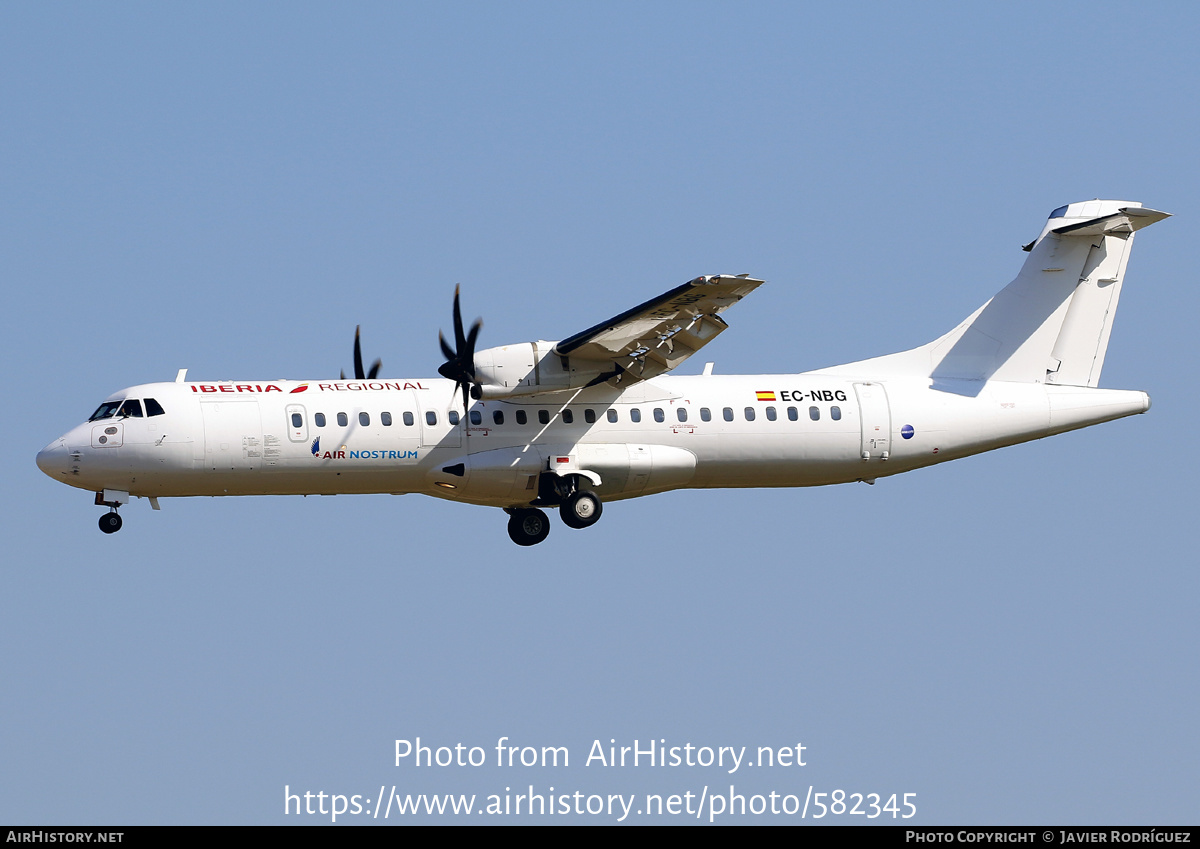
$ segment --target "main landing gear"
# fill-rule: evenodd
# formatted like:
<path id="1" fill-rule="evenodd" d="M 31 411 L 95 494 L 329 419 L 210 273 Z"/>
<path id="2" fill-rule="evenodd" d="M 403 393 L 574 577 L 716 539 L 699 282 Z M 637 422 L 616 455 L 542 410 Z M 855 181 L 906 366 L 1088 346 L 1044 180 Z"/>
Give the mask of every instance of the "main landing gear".
<path id="1" fill-rule="evenodd" d="M 577 476 L 543 476 L 539 482 L 539 498 L 533 503 L 547 506 L 558 505 L 560 518 L 569 528 L 582 529 L 597 523 L 602 513 L 602 502 L 598 495 L 590 490 L 580 489 Z M 541 542 L 548 536 L 550 523 L 545 511 L 533 507 L 523 508 L 505 508 L 509 514 L 508 531 L 510 538 L 520 546 L 531 546 Z"/>
<path id="2" fill-rule="evenodd" d="M 566 498 L 560 506 L 559 510 L 561 519 L 569 528 L 580 529 L 588 527 L 595 523 L 600 517 L 602 512 L 602 504 L 599 498 L 592 492 L 585 490 L 577 490 Z"/>
<path id="3" fill-rule="evenodd" d="M 527 509 L 515 509 L 509 510 L 508 532 L 511 539 L 517 544 L 523 546 L 531 546 L 543 541 L 549 535 L 550 523 L 548 517 L 543 511 L 533 508 Z"/>

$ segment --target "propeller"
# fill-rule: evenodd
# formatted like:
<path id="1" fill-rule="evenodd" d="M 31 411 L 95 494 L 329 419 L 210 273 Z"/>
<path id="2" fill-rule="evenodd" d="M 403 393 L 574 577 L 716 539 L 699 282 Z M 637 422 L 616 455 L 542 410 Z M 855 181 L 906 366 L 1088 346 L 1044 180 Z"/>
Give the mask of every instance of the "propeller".
<path id="1" fill-rule="evenodd" d="M 469 333 L 464 334 L 460 305 L 459 287 L 456 286 L 453 307 L 453 317 L 455 340 L 455 348 L 451 348 L 439 330 L 439 342 L 443 355 L 448 359 L 438 369 L 439 374 L 456 382 L 456 389 L 461 388 L 465 412 L 469 405 L 468 395 L 472 385 L 477 384 L 474 363 L 474 356 L 476 340 L 483 323 L 478 319 L 472 324 Z"/>
<path id="2" fill-rule="evenodd" d="M 356 326 L 354 346 L 354 368 L 355 378 L 359 380 L 376 378 L 381 368 L 381 360 L 378 359 L 373 363 L 369 372 L 364 372 L 361 349 L 360 334 L 360 326 Z M 345 381 L 346 377 L 343 369 L 341 372 L 341 379 Z"/>

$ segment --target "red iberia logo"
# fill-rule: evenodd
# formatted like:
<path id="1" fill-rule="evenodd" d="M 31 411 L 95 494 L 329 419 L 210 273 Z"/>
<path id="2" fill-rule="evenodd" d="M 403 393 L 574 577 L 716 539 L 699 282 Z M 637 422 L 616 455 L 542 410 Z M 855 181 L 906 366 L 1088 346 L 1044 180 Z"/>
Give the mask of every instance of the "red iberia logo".
<path id="1" fill-rule="evenodd" d="M 272 384 L 244 384 L 223 383 L 219 384 L 190 384 L 192 392 L 205 394 L 214 393 L 242 393 L 255 392 L 259 393 L 284 392 L 279 386 Z"/>
<path id="2" fill-rule="evenodd" d="M 773 402 L 776 401 L 776 395 L 774 391 L 756 391 L 756 401 L 769 401 Z"/>
<path id="3" fill-rule="evenodd" d="M 289 394 L 295 394 L 305 392 L 308 388 L 308 383 L 306 382 L 290 390 Z"/>

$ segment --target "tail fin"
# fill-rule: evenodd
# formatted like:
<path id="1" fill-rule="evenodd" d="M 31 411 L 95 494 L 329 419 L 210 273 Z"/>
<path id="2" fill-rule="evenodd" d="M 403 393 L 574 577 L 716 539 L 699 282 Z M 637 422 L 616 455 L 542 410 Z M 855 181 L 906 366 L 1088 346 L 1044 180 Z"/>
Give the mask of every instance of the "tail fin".
<path id="1" fill-rule="evenodd" d="M 1128 205 L 1096 218 L 1085 202 L 1081 222 L 1066 224 L 1053 230 L 1061 240 L 1083 239 L 1091 246 L 1063 319 L 1046 368 L 1046 383 L 1096 387 L 1102 370 L 1135 231 L 1170 216 L 1166 213 L 1143 208 L 1140 204 Z M 1068 214 L 1074 205 L 1067 208 Z"/>
<path id="2" fill-rule="evenodd" d="M 996 380 L 1096 387 L 1101 372 L 1135 231 L 1169 216 L 1136 203 L 1098 200 L 1071 204 L 1054 210 L 1038 238 L 1024 247 L 1030 254 L 1016 279 L 951 332 L 921 348 L 869 361 L 874 370 L 908 374 L 921 373 L 940 381 L 975 381 Z"/>

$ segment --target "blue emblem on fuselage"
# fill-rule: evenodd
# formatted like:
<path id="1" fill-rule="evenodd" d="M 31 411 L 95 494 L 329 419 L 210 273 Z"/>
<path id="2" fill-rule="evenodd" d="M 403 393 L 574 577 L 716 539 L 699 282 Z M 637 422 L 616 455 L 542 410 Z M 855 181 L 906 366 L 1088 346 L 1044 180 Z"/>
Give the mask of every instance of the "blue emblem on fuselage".
<path id="1" fill-rule="evenodd" d="M 901 429 L 900 433 L 905 440 L 910 439 L 915 435 L 915 431 L 912 425 L 906 423 Z"/>
<path id="2" fill-rule="evenodd" d="M 319 451 L 319 443 L 320 437 L 317 437 L 313 442 L 311 446 L 311 451 L 314 456 L 317 456 Z"/>

